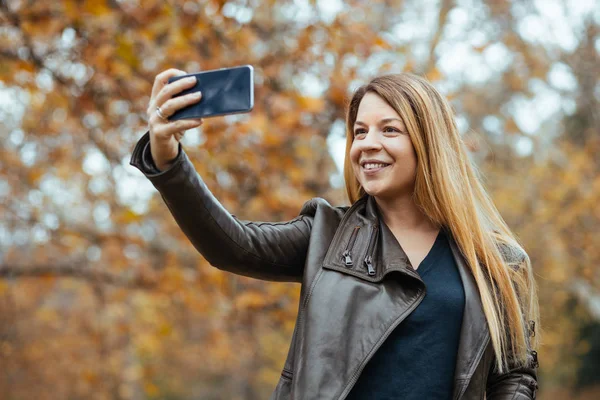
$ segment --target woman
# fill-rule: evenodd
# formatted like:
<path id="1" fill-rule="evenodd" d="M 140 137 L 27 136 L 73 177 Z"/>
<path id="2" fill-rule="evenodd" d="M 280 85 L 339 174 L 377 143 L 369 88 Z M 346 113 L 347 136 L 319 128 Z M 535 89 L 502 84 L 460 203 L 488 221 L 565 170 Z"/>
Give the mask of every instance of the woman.
<path id="1" fill-rule="evenodd" d="M 333 207 L 318 197 L 305 203 L 298 217 L 290 221 L 273 223 L 241 221 L 225 210 L 209 191 L 178 144 L 185 130 L 202 124 L 201 120 L 169 122 L 166 118 L 180 108 L 200 99 L 192 96 L 170 97 L 193 84 L 193 80 L 166 84 L 168 78 L 184 71 L 170 70 L 156 76 L 149 108 L 149 132 L 136 144 L 131 163 L 145 173 L 159 191 L 176 220 L 198 251 L 215 267 L 238 274 L 274 281 L 296 281 L 302 283 L 299 311 L 289 353 L 272 399 L 461 399 L 535 399 L 537 384 L 534 326 L 538 319 L 537 297 L 529 259 L 496 210 L 477 177 L 465 151 L 448 102 L 424 79 L 408 74 L 381 76 L 357 90 L 348 107 L 345 179 L 351 207 Z"/>

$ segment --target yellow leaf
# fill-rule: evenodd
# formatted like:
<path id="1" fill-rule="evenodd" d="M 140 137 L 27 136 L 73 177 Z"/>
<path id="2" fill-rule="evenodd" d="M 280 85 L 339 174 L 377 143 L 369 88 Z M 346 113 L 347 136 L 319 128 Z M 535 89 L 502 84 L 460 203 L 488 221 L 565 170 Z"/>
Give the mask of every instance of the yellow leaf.
<path id="1" fill-rule="evenodd" d="M 375 41 L 374 44 L 377 46 L 382 48 L 383 49 L 390 49 L 391 47 L 391 46 L 383 37 L 379 36 L 378 36 Z"/>
<path id="2" fill-rule="evenodd" d="M 473 45 L 473 50 L 479 53 L 483 53 L 483 52 L 487 47 L 489 45 L 485 44 L 484 45 L 474 46 Z"/>
<path id="3" fill-rule="evenodd" d="M 138 221 L 141 219 L 139 214 L 136 213 L 130 209 L 128 209 L 122 213 L 121 214 L 117 219 L 120 222 L 125 223 L 129 223 Z"/>
<path id="4" fill-rule="evenodd" d="M 442 77 L 441 71 L 438 68 L 434 67 L 426 74 L 427 79 L 431 81 L 436 81 L 441 79 Z"/>
<path id="5" fill-rule="evenodd" d="M 172 327 L 171 325 L 167 323 L 163 323 L 159 328 L 158 332 L 160 336 L 168 336 L 170 335 L 172 331 Z"/>
<path id="6" fill-rule="evenodd" d="M 56 310 L 47 308 L 43 308 L 39 310 L 38 310 L 36 314 L 36 315 L 40 320 L 48 322 L 51 321 L 55 321 L 57 318 L 57 314 Z"/>
<path id="7" fill-rule="evenodd" d="M 512 132 L 512 134 L 520 132 L 520 130 L 514 119 L 511 118 L 507 120 L 505 127 L 505 132 L 511 134 Z"/>
<path id="8" fill-rule="evenodd" d="M 86 1 L 88 2 L 84 2 L 84 12 L 90 13 L 96 16 L 100 16 L 111 12 L 110 8 L 107 7 L 105 1 Z"/>
<path id="9" fill-rule="evenodd" d="M 144 390 L 149 397 L 156 397 L 159 393 L 159 388 L 154 384 L 150 382 L 146 382 L 144 385 Z"/>
<path id="10" fill-rule="evenodd" d="M 139 60 L 137 56 L 132 42 L 126 38 L 122 36 L 118 36 L 116 41 L 118 45 L 116 49 L 116 54 L 120 59 L 124 60 L 126 64 L 133 67 L 137 67 L 139 63 Z"/>
<path id="11" fill-rule="evenodd" d="M 323 99 L 321 98 L 308 97 L 302 96 L 298 96 L 297 101 L 299 106 L 304 110 L 310 112 L 318 112 L 323 110 L 325 103 Z"/>
<path id="12" fill-rule="evenodd" d="M 63 0 L 63 5 L 64 11 L 66 15 L 69 19 L 74 20 L 80 17 L 80 12 L 79 7 L 76 0 Z"/>
<path id="13" fill-rule="evenodd" d="M 268 302 L 264 293 L 253 291 L 248 292 L 244 293 L 237 297 L 235 301 L 236 308 L 246 309 L 253 308 L 255 309 L 264 307 Z"/>

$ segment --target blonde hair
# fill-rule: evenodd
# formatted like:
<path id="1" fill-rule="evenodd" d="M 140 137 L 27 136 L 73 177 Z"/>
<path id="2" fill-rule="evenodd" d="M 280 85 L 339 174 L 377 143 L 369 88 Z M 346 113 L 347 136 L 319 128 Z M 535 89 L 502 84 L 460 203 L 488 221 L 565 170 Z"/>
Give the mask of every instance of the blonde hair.
<path id="1" fill-rule="evenodd" d="M 349 104 L 346 119 L 347 136 L 344 171 L 347 194 L 352 204 L 366 193 L 353 173 L 349 154 L 353 139 L 353 131 L 360 103 L 365 93 L 372 92 L 380 96 L 401 116 L 412 142 L 418 161 L 414 193 L 415 202 L 434 223 L 449 229 L 476 281 L 489 328 L 498 371 L 503 372 L 510 367 L 528 364 L 528 351 L 538 343 L 540 334 L 534 335 L 530 344 L 529 325 L 532 321 L 539 328 L 539 316 L 537 292 L 529 258 L 502 218 L 482 184 L 477 171 L 470 161 L 456 125 L 452 109 L 444 97 L 425 79 L 408 73 L 379 76 L 356 90 Z"/>

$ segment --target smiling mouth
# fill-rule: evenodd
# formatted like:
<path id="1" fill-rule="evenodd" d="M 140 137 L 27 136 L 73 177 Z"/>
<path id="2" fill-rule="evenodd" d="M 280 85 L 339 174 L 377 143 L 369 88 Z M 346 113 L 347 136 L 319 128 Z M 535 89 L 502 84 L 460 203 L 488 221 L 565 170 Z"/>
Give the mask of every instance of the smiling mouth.
<path id="1" fill-rule="evenodd" d="M 368 163 L 362 166 L 362 168 L 363 170 L 368 171 L 374 171 L 382 169 L 390 165 L 391 164 L 377 163 Z"/>

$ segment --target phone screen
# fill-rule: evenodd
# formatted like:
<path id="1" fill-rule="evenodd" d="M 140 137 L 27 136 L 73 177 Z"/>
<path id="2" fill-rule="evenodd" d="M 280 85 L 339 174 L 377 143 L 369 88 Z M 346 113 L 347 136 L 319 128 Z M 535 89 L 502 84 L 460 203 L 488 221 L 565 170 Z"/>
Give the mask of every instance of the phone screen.
<path id="1" fill-rule="evenodd" d="M 197 80 L 195 86 L 178 93 L 175 97 L 198 91 L 202 91 L 202 97 L 200 101 L 177 111 L 168 120 L 176 120 L 188 118 L 201 118 L 248 112 L 253 109 L 253 66 L 247 65 L 245 66 L 207 71 L 170 78 L 168 83 L 190 76 L 196 76 Z"/>

